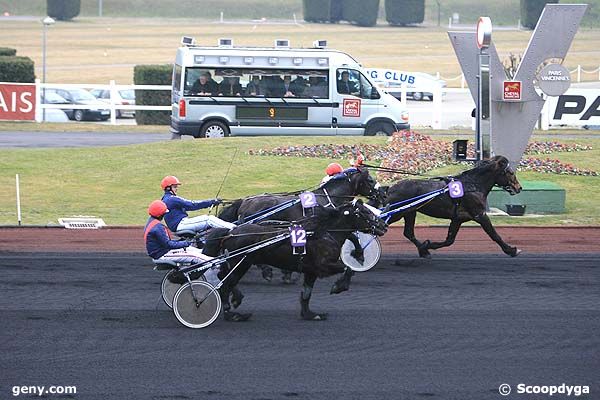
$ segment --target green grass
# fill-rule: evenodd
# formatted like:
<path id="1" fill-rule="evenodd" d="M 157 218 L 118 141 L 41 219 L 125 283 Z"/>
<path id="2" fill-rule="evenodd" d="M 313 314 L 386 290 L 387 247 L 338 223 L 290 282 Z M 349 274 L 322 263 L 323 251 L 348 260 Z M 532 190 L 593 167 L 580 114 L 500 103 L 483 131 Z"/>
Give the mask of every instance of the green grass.
<path id="1" fill-rule="evenodd" d="M 103 15 L 107 17 L 145 17 L 218 19 L 222 10 L 226 19 L 256 19 L 260 18 L 291 19 L 293 14 L 302 19 L 302 0 L 185 0 L 103 0 Z M 446 26 L 453 13 L 459 13 L 461 23 L 474 24 L 480 16 L 490 16 L 495 25 L 516 25 L 520 15 L 519 0 L 509 0 L 478 2 L 475 6 L 473 0 L 440 0 L 440 18 L 442 26 Z M 15 15 L 45 15 L 45 0 L 0 0 L 0 12 L 8 11 Z M 590 6 L 583 22 L 588 27 L 598 26 L 599 19 L 600 0 L 586 0 Z M 81 0 L 81 17 L 98 16 L 98 0 Z M 438 2 L 427 0 L 425 20 L 430 23 L 437 24 L 438 14 Z M 384 0 L 380 0 L 380 24 L 385 24 Z M 581 3 L 577 0 L 562 0 L 561 3 Z"/>
<path id="2" fill-rule="evenodd" d="M 175 174 L 185 183 L 180 194 L 191 199 L 213 198 L 225 176 L 225 172 L 234 153 L 238 149 L 230 174 L 226 179 L 220 197 L 231 199 L 263 192 L 290 191 L 315 186 L 322 178 L 324 168 L 330 160 L 324 159 L 249 156 L 245 153 L 250 149 L 296 144 L 337 143 L 351 144 L 356 143 L 385 144 L 385 138 L 317 137 L 298 138 L 286 137 L 268 137 L 264 138 L 232 138 L 223 140 L 168 141 L 151 144 L 104 148 L 60 149 L 0 149 L 0 184 L 4 189 L 0 194 L 0 224 L 16 224 L 14 177 L 16 173 L 20 173 L 23 217 L 23 224 L 55 224 L 59 217 L 77 215 L 93 215 L 101 217 L 110 225 L 139 225 L 144 223 L 147 203 L 161 196 L 159 182 L 164 175 Z M 600 177 L 579 177 L 532 173 L 518 173 L 521 180 L 548 180 L 558 183 L 567 189 L 567 214 L 537 218 L 494 218 L 495 223 L 505 224 L 572 225 L 600 225 Z M 595 150 L 576 153 L 557 153 L 548 156 L 586 168 L 599 170 L 600 139 L 580 139 L 578 143 L 594 145 Z M 461 169 L 458 165 L 431 172 L 440 175 L 454 173 Z M 419 216 L 418 224 L 443 224 L 446 222 Z"/>

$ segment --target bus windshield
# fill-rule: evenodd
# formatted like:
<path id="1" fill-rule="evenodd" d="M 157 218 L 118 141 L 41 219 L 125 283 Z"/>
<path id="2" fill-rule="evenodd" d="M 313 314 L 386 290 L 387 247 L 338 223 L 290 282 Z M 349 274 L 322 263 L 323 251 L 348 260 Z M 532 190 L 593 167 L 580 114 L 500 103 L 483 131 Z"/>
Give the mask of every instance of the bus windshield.
<path id="1" fill-rule="evenodd" d="M 190 67 L 185 69 L 184 95 L 188 96 L 265 97 L 329 98 L 329 83 L 327 70 L 308 70 L 250 69 L 232 68 L 224 69 L 214 68 Z"/>

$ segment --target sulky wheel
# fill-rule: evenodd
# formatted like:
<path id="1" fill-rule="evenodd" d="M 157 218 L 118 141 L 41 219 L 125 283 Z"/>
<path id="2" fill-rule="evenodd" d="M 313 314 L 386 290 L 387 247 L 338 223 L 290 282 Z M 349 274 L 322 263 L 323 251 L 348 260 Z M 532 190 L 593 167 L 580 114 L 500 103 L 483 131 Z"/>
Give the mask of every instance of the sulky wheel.
<path id="1" fill-rule="evenodd" d="M 173 310 L 178 320 L 184 325 L 190 328 L 203 328 L 208 326 L 214 322 L 220 314 L 221 308 L 221 300 L 218 290 L 214 290 L 213 286 L 206 282 L 200 281 L 195 281 L 190 284 L 187 283 L 181 286 L 175 295 L 173 302 Z"/>
<path id="2" fill-rule="evenodd" d="M 178 277 L 173 276 L 178 272 L 175 270 L 169 270 L 165 275 L 162 281 L 161 286 L 161 290 L 162 298 L 165 303 L 169 308 L 173 309 L 173 300 L 176 293 L 185 281 L 185 279 L 181 273 Z M 205 277 L 203 275 L 195 279 L 197 280 L 206 281 Z M 190 279 L 194 280 L 195 277 L 193 273 Z"/>
<path id="3" fill-rule="evenodd" d="M 352 253 L 355 249 L 354 245 L 350 240 L 346 240 L 343 245 L 340 256 L 343 263 L 354 271 L 361 272 L 367 271 L 376 265 L 381 256 L 381 244 L 378 237 L 362 232 L 356 232 L 364 253 L 364 260 L 362 263 L 355 258 Z"/>

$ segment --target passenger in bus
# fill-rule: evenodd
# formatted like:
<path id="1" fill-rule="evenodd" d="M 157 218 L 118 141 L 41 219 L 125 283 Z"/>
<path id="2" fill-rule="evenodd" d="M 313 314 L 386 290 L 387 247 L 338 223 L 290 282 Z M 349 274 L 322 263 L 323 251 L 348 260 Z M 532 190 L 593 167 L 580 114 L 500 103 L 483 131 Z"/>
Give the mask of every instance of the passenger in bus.
<path id="1" fill-rule="evenodd" d="M 343 94 L 359 95 L 359 91 L 358 86 L 355 82 L 349 80 L 349 72 L 344 70 L 341 74 L 341 79 L 337 81 L 337 85 L 338 93 Z"/>
<path id="2" fill-rule="evenodd" d="M 262 96 L 266 95 L 266 91 L 264 83 L 261 81 L 259 76 L 257 75 L 253 75 L 251 80 L 248 84 L 246 88 L 246 95 L 251 96 Z"/>
<path id="3" fill-rule="evenodd" d="M 213 81 L 209 72 L 203 72 L 193 85 L 192 84 L 191 92 L 198 94 L 202 96 L 210 96 L 218 94 L 218 86 L 214 80 Z"/>
<path id="4" fill-rule="evenodd" d="M 273 75 L 268 78 L 267 83 L 267 93 L 268 97 L 284 97 L 286 93 L 285 85 L 284 84 L 284 80 L 278 75 Z M 290 79 L 291 82 L 291 76 Z"/>
<path id="5" fill-rule="evenodd" d="M 242 91 L 242 87 L 239 81 L 239 77 L 224 77 L 222 82 L 219 85 L 219 96 L 241 96 Z"/>
<path id="6" fill-rule="evenodd" d="M 304 92 L 307 87 L 307 83 L 305 79 L 301 76 L 297 75 L 296 79 L 295 79 L 291 82 L 292 88 L 292 93 L 297 97 L 302 97 L 304 96 Z"/>
<path id="7" fill-rule="evenodd" d="M 324 98 L 328 98 L 328 86 L 325 77 L 309 76 L 309 87 L 305 88 L 304 95 L 307 97 Z"/>

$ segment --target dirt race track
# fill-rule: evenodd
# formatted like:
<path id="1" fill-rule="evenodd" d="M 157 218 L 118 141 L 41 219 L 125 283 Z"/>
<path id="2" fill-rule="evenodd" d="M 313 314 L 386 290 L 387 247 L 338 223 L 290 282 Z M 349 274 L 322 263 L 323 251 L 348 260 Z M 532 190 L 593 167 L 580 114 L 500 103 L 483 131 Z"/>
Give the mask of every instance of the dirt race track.
<path id="1" fill-rule="evenodd" d="M 143 241 L 143 228 L 139 227 L 129 228 L 108 228 L 96 230 L 69 230 L 58 228 L 0 228 L 0 252 L 28 251 L 33 252 L 144 252 Z M 600 227 L 574 227 L 570 228 L 560 227 L 498 227 L 498 232 L 506 242 L 523 250 L 524 254 L 577 253 L 600 253 Z M 453 246 L 433 252 L 439 254 L 482 253 L 500 253 L 499 247 L 478 227 L 462 227 Z M 416 254 L 416 248 L 403 237 L 401 226 L 393 226 L 382 239 L 384 254 Z M 447 231 L 446 227 L 417 227 L 415 233 L 420 240 L 429 239 L 444 240 Z"/>
<path id="2" fill-rule="evenodd" d="M 435 252 L 430 260 L 419 259 L 414 248 L 395 227 L 384 238 L 384 257 L 372 271 L 355 275 L 350 291 L 335 296 L 328 293 L 334 278 L 317 281 L 311 304 L 315 312 L 330 312 L 328 321 L 304 321 L 299 318 L 299 283 L 283 285 L 277 272 L 273 281 L 267 284 L 253 268 L 239 285 L 246 296 L 240 310 L 254 313 L 250 322 L 232 323 L 219 319 L 207 329 L 194 330 L 183 327 L 160 299 L 159 286 L 163 273 L 153 270 L 141 246 L 141 228 L 86 231 L 0 228 L 0 399 L 41 397 L 11 395 L 13 386 L 52 385 L 77 386 L 76 396 L 47 395 L 41 398 L 99 399 L 238 399 L 243 400 L 290 399 L 395 399 L 597 399 L 600 395 L 600 228 L 500 228 L 500 234 L 524 250 L 516 259 L 503 255 L 478 227 L 464 229 L 452 249 Z M 520 383 L 530 386 L 551 385 L 589 386 L 590 394 L 581 396 L 517 394 Z M 444 238 L 445 232 L 438 228 L 418 228 L 419 238 Z M 511 385 L 513 393 L 505 398 L 497 392 L 502 383 Z"/>

